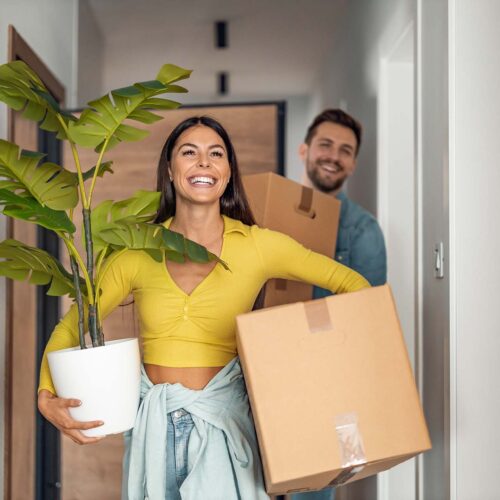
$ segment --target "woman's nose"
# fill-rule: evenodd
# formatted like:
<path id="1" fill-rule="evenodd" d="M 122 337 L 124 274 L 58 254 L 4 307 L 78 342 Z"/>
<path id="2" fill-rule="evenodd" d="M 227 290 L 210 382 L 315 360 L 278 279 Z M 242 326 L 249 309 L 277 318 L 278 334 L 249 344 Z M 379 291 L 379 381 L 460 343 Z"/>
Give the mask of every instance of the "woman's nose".
<path id="1" fill-rule="evenodd" d="M 205 168 L 210 166 L 209 164 L 209 160 L 208 155 L 202 154 L 201 153 L 199 160 L 199 166 Z"/>

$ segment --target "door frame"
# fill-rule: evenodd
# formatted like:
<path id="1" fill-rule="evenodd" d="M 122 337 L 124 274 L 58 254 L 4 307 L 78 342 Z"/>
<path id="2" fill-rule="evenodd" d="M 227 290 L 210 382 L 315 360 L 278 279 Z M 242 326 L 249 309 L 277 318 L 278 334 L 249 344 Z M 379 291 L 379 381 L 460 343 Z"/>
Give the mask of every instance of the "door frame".
<path id="1" fill-rule="evenodd" d="M 14 367 L 13 352 L 13 320 L 14 314 L 13 291 L 13 280 L 6 280 L 6 328 L 5 351 L 5 374 L 4 439 L 4 498 L 13 498 L 13 492 L 15 488 L 13 481 L 14 476 L 13 472 L 12 451 L 14 446 L 13 439 L 13 426 L 19 424 L 14 421 L 12 412 L 13 402 L 13 394 L 12 375 Z M 60 105 L 64 106 L 66 92 L 64 87 L 36 53 L 13 26 L 9 24 L 8 31 L 8 62 L 19 60 L 24 62 L 34 70 L 52 95 Z M 16 114 L 9 108 L 7 133 L 9 142 L 14 140 Z M 7 217 L 6 226 L 7 239 L 13 237 L 15 220 Z M 36 491 L 36 478 L 38 474 L 38 465 L 35 461 L 35 471 L 26 471 L 25 477 L 34 481 L 34 491 Z M 38 439 L 32 443 L 32 451 L 36 457 Z M 36 406 L 34 401 L 34 407 L 36 412 Z M 38 298 L 41 293 L 37 293 Z M 37 322 L 41 318 L 37 317 Z"/>

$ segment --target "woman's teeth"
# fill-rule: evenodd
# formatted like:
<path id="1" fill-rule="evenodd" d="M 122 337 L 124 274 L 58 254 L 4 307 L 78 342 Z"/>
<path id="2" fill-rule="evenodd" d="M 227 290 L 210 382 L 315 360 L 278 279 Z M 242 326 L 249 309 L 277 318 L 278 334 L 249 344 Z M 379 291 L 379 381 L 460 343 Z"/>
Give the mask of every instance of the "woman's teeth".
<path id="1" fill-rule="evenodd" d="M 211 185 L 215 184 L 215 179 L 210 177 L 197 176 L 189 179 L 190 184 L 196 184 Z"/>

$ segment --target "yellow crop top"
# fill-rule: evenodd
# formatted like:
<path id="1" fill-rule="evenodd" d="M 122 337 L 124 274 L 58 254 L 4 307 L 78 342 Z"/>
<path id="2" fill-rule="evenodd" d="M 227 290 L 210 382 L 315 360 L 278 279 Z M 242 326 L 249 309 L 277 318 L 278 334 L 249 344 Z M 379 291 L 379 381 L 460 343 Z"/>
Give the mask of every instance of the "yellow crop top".
<path id="1" fill-rule="evenodd" d="M 129 295 L 133 293 L 142 338 L 144 363 L 173 367 L 212 367 L 225 365 L 236 355 L 235 320 L 237 315 L 250 311 L 263 284 L 270 278 L 281 278 L 307 282 L 338 293 L 354 291 L 369 286 L 368 282 L 359 274 L 329 258 L 307 249 L 291 238 L 281 233 L 253 226 L 248 226 L 239 221 L 224 216 L 224 230 L 221 257 L 229 266 L 229 271 L 218 263 L 211 272 L 189 295 L 182 291 L 170 277 L 165 262 L 155 262 L 145 251 L 127 250 L 110 256 L 104 269 L 100 307 L 104 318 Z M 46 347 L 41 369 L 39 389 L 47 389 L 55 394 L 45 353 L 78 345 L 77 308 L 74 304 L 54 330 Z M 171 218 L 164 225 L 169 228 Z"/>

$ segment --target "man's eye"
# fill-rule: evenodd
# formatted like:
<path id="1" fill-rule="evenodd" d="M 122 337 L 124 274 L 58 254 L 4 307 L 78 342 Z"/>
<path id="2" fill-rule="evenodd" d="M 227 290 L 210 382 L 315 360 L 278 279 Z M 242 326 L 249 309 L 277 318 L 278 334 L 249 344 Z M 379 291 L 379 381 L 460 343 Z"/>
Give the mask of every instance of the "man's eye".
<path id="1" fill-rule="evenodd" d="M 329 148 L 330 146 L 330 144 L 328 143 L 324 143 L 320 144 L 320 147 L 325 148 Z"/>

